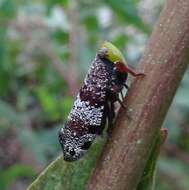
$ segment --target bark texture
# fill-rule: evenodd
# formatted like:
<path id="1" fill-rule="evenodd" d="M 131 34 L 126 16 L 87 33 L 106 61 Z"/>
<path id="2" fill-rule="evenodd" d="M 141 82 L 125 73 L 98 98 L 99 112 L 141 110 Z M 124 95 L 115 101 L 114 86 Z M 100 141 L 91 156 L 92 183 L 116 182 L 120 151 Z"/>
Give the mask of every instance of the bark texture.
<path id="1" fill-rule="evenodd" d="M 127 111 L 121 109 L 116 120 L 115 126 L 105 147 L 102 155 L 92 176 L 87 189 L 90 190 L 135 190 L 140 179 L 149 155 L 150 151 L 159 131 L 174 95 L 187 66 L 187 58 L 189 51 L 189 0 L 168 0 L 161 14 L 158 22 L 155 27 L 145 51 L 144 55 L 139 64 L 139 70 L 142 71 L 147 75 L 143 78 L 139 78 L 134 81 L 124 102 L 127 107 Z"/>

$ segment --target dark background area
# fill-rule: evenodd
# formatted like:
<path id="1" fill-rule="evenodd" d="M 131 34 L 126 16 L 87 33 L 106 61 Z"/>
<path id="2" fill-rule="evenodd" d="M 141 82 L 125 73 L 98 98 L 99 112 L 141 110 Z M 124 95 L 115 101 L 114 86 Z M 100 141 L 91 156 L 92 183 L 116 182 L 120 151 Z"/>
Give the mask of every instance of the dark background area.
<path id="1" fill-rule="evenodd" d="M 101 42 L 105 40 L 109 40 L 119 48 L 123 53 L 129 64 L 136 66 L 138 61 L 141 57 L 150 34 L 164 4 L 163 0 L 159 1 L 147 0 L 122 0 L 94 1 L 80 0 L 76 1 L 68 0 L 29 0 L 1 0 L 0 3 L 0 189 L 3 190 L 9 189 L 14 190 L 19 190 L 26 189 L 39 173 L 44 168 L 62 152 L 58 141 L 57 134 L 59 129 L 63 124 L 72 106 L 74 98 L 80 86 Z M 189 72 L 186 72 L 175 97 L 163 126 L 169 129 L 169 136 L 161 152 L 160 158 L 158 162 L 156 190 L 189 190 L 189 84 Z"/>

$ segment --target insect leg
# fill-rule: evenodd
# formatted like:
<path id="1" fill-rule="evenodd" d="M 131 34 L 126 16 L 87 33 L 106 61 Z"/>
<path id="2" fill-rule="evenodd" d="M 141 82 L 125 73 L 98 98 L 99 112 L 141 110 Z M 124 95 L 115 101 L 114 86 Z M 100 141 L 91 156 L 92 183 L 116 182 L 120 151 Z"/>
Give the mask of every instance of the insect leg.
<path id="1" fill-rule="evenodd" d="M 126 89 L 126 91 L 125 96 L 126 96 L 129 88 L 127 84 L 125 82 L 123 85 Z"/>
<path id="2" fill-rule="evenodd" d="M 122 91 L 120 92 L 122 100 L 123 101 L 124 100 L 124 96 Z"/>
<path id="3" fill-rule="evenodd" d="M 108 105 L 107 115 L 108 121 L 108 126 L 107 133 L 110 134 L 113 128 L 113 121 L 115 117 L 115 110 L 114 103 L 113 102 L 109 102 L 111 103 L 106 105 Z"/>
<path id="4" fill-rule="evenodd" d="M 123 86 L 128 90 L 129 89 L 128 85 L 124 83 Z"/>
<path id="5" fill-rule="evenodd" d="M 126 107 L 123 103 L 119 98 L 118 96 L 116 100 L 118 101 L 122 108 L 126 109 Z"/>
<path id="6" fill-rule="evenodd" d="M 115 63 L 116 67 L 123 72 L 128 73 L 135 77 L 141 77 L 145 76 L 145 74 L 141 72 L 136 72 L 134 67 L 128 65 L 127 67 L 122 61 L 118 61 L 116 62 Z"/>
<path id="7" fill-rule="evenodd" d="M 122 108 L 123 107 L 125 109 L 126 109 L 125 105 L 123 103 L 119 98 L 119 97 L 118 93 L 122 91 L 120 91 L 115 93 L 115 92 L 110 91 L 109 96 L 110 98 L 108 99 L 112 102 L 118 101 Z"/>
<path id="8" fill-rule="evenodd" d="M 134 68 L 130 66 L 128 67 L 127 68 L 127 72 L 131 74 L 132 76 L 137 77 L 141 77 L 145 76 L 145 74 L 141 72 L 140 74 L 140 72 L 138 73 L 133 69 Z"/>

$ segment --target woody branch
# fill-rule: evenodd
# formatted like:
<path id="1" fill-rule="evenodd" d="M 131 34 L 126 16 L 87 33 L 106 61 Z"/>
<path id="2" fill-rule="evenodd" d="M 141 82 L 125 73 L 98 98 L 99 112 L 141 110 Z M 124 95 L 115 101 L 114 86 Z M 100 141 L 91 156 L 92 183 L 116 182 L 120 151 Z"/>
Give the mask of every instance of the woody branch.
<path id="1" fill-rule="evenodd" d="M 88 190 L 100 190 L 104 189 L 109 190 L 132 190 L 136 188 L 142 174 L 152 146 L 156 138 L 164 119 L 182 77 L 187 66 L 187 57 L 189 50 L 189 0 L 168 0 L 161 14 L 158 22 L 152 34 L 143 57 L 140 62 L 139 69 L 144 71 L 146 75 L 144 78 L 135 80 L 130 89 L 128 95 L 124 101 L 124 104 L 127 105 L 127 111 L 121 109 L 118 114 L 113 131 L 105 147 L 102 155 L 91 178 L 90 182 L 88 186 Z"/>

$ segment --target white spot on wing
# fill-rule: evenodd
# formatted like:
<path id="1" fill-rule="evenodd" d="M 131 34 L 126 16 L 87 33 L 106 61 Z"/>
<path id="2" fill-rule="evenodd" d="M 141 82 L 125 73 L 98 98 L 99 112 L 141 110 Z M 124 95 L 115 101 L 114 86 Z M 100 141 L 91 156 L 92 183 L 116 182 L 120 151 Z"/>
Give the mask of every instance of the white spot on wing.
<path id="1" fill-rule="evenodd" d="M 78 95 L 74 103 L 74 106 L 70 113 L 68 117 L 70 119 L 78 118 L 84 122 L 85 124 L 94 125 L 100 125 L 102 119 L 104 106 L 97 107 L 91 106 L 89 105 L 89 101 L 81 101 L 80 96 Z"/>

